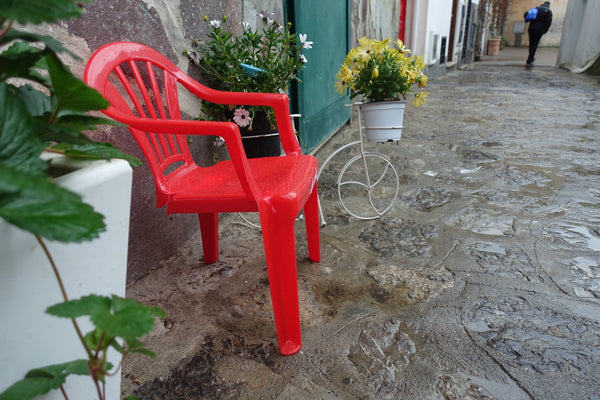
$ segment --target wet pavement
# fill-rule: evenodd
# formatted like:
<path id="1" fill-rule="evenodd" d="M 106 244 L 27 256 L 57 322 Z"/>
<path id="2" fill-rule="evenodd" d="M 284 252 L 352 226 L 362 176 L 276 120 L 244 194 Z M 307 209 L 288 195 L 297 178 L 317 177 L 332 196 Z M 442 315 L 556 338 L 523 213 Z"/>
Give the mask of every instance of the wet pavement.
<path id="1" fill-rule="evenodd" d="M 260 234 L 234 214 L 221 218 L 221 259 L 213 265 L 203 265 L 198 236 L 188 243 L 179 256 L 154 267 L 154 272 L 127 287 L 129 296 L 164 308 L 170 316 L 145 341 L 157 354 L 157 359 L 129 358 L 124 365 L 122 393 L 152 399 L 600 399 L 600 79 L 555 68 L 556 49 L 539 49 L 536 69 L 524 69 L 525 49 L 505 49 L 497 56 L 430 81 L 426 106 L 407 108 L 402 140 L 397 144 L 368 144 L 368 150 L 386 155 L 397 170 L 400 192 L 389 211 L 377 220 L 360 220 L 348 215 L 338 199 L 337 174 L 355 153 L 341 152 L 328 163 L 319 180 L 325 225 L 322 229 L 322 263 L 308 262 L 302 222 L 298 221 L 298 268 L 303 338 L 303 351 L 289 358 L 278 355 Z M 357 128 L 346 126 L 316 153 L 321 163 L 341 145 L 357 138 Z M 395 180 L 388 169 L 374 200 L 378 207 L 394 194 Z M 363 209 L 369 204 L 349 189 L 343 192 L 349 207 Z M 372 157 L 373 170 L 382 160 Z"/>

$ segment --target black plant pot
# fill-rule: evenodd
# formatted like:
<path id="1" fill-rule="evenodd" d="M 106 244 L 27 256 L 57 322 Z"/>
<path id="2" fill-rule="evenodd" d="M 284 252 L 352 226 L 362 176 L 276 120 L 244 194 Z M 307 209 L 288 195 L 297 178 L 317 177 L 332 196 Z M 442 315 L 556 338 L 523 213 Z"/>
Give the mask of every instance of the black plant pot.
<path id="1" fill-rule="evenodd" d="M 242 139 L 244 149 L 248 158 L 254 158 L 276 156 L 281 155 L 281 144 L 277 129 L 272 128 L 265 111 L 257 111 L 253 117 L 251 125 L 253 129 L 244 128 L 240 128 Z"/>

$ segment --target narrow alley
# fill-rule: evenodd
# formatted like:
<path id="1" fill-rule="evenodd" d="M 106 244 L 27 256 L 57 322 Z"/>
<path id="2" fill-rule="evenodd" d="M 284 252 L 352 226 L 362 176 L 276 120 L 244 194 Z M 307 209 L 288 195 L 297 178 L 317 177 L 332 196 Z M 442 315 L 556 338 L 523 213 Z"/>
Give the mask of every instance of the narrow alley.
<path id="1" fill-rule="evenodd" d="M 164 308 L 169 316 L 145 341 L 157 355 L 156 359 L 129 357 L 123 368 L 123 395 L 135 394 L 143 399 L 547 399 L 600 400 L 600 119 L 600 78 L 555 68 L 556 49 L 540 49 L 534 70 L 525 70 L 526 48 L 508 48 L 463 70 L 454 71 L 429 81 L 427 103 L 419 108 L 407 106 L 403 136 L 399 143 L 367 144 L 369 150 L 387 155 L 398 172 L 400 192 L 391 209 L 379 219 L 360 220 L 348 215 L 338 199 L 337 175 L 356 149 L 342 152 L 332 159 L 320 177 L 319 190 L 326 224 L 322 229 L 322 263 L 309 263 L 304 240 L 298 240 L 298 268 L 303 340 L 303 350 L 292 357 L 278 355 L 260 233 L 236 215 L 223 216 L 221 224 L 221 259 L 213 265 L 203 265 L 199 233 L 178 255 L 128 287 L 128 296 Z M 358 128 L 346 126 L 315 153 L 321 163 L 337 148 L 357 138 Z M 385 183 L 378 194 L 384 199 L 395 191 Z M 364 199 L 350 199 L 352 205 L 364 206 Z M 299 220 L 298 232 L 305 230 Z"/>

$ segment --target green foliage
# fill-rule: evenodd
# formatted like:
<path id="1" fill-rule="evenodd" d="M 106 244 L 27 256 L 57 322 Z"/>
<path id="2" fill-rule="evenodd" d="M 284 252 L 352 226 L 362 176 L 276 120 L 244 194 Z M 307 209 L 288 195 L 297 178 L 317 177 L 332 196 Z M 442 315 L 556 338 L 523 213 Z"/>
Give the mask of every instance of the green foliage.
<path id="1" fill-rule="evenodd" d="M 84 316 L 89 316 L 95 326 L 94 330 L 85 335 L 85 344 L 92 357 L 87 360 L 82 359 L 64 363 L 34 369 L 28 372 L 24 378 L 10 386 L 7 390 L 0 394 L 0 400 L 30 399 L 61 387 L 66 382 L 68 375 L 90 375 L 96 380 L 103 382 L 113 366 L 105 360 L 107 351 L 111 347 L 124 354 L 135 352 L 153 357 L 154 353 L 148 350 L 138 339 L 151 331 L 154 326 L 154 317 L 165 318 L 165 312 L 160 308 L 148 306 L 134 301 L 116 296 L 109 297 L 90 295 L 77 300 L 66 301 L 49 307 L 46 312 L 55 316 L 67 318 L 76 318 Z M 120 338 L 128 345 L 124 348 L 119 342 Z"/>
<path id="2" fill-rule="evenodd" d="M 84 203 L 79 195 L 66 190 L 48 180 L 43 176 L 29 174 L 21 171 L 17 168 L 10 168 L 0 163 L 0 217 L 13 224 L 38 236 L 63 242 L 79 242 L 97 237 L 105 228 L 102 215 L 94 211 L 92 207 Z"/>
<path id="3" fill-rule="evenodd" d="M 0 17 L 16 21 L 23 24 L 28 23 L 38 24 L 44 22 L 55 22 L 59 20 L 71 18 L 79 16 L 83 11 L 80 5 L 81 2 L 90 3 L 92 0 L 75 1 L 71 0 L 67 1 L 63 0 L 0 0 Z"/>
<path id="4" fill-rule="evenodd" d="M 240 92 L 283 93 L 287 91 L 290 80 L 298 80 L 297 72 L 303 68 L 307 61 L 301 50 L 311 48 L 312 42 L 307 42 L 303 34 L 303 40 L 297 35 L 290 32 L 290 25 L 283 26 L 271 19 L 269 11 L 264 11 L 262 15 L 263 26 L 261 30 L 253 30 L 245 22 L 241 34 L 233 35 L 226 15 L 220 20 L 209 21 L 205 15 L 204 19 L 210 28 L 206 40 L 194 40 L 191 49 L 184 52 L 193 63 L 199 66 L 209 79 L 209 85 L 216 89 Z M 208 120 L 223 120 L 231 117 L 233 107 L 210 104 L 203 104 L 203 110 Z M 253 113 L 261 108 L 252 106 Z M 266 112 L 271 113 L 269 108 Z"/>
<path id="5" fill-rule="evenodd" d="M 70 318 L 89 358 L 35 369 L 28 372 L 23 380 L 15 383 L 0 395 L 0 400 L 30 399 L 56 389 L 64 390 L 63 385 L 69 375 L 90 375 L 96 387 L 98 398 L 104 399 L 102 385 L 113 366 L 106 361 L 107 350 L 111 347 L 124 354 L 135 352 L 151 356 L 155 355 L 138 340 L 153 329 L 155 317 L 165 317 L 163 310 L 141 304 L 129 299 L 91 295 L 69 302 L 57 268 L 41 237 L 63 242 L 79 242 L 96 238 L 105 228 L 104 217 L 82 201 L 80 196 L 58 186 L 48 175 L 48 164 L 39 158 L 44 149 L 54 152 L 87 159 L 124 158 L 133 166 L 142 164 L 137 158 L 121 152 L 109 144 L 92 141 L 83 131 L 96 129 L 99 125 L 116 124 L 109 120 L 89 115 L 85 112 L 105 109 L 109 104 L 99 93 L 74 76 L 57 55 L 66 51 L 58 41 L 51 37 L 12 29 L 13 22 L 32 23 L 52 22 L 78 16 L 82 13 L 81 0 L 0 0 L 0 91 L 0 218 L 34 234 L 44 248 L 66 302 L 48 308 L 47 312 L 53 315 Z M 83 337 L 76 320 L 79 316 L 89 316 L 96 327 Z"/>
<path id="6" fill-rule="evenodd" d="M 166 316 L 163 310 L 138 303 L 130 299 L 125 299 L 114 295 L 110 298 L 96 295 L 89 295 L 77 300 L 73 300 L 57 304 L 48 308 L 47 313 L 56 316 L 68 318 L 75 318 L 88 315 L 97 329 L 112 337 L 120 337 L 127 341 L 133 341 L 151 331 L 154 325 L 154 316 L 162 318 Z"/>
<path id="7" fill-rule="evenodd" d="M 32 370 L 27 373 L 24 379 L 17 382 L 12 385 L 5 391 L 0 394 L 0 400 L 12 400 L 31 399 L 37 396 L 45 394 L 52 390 L 59 389 L 65 383 L 66 379 L 69 375 L 89 375 L 88 360 L 81 359 L 65 363 L 52 365 Z"/>
<path id="8" fill-rule="evenodd" d="M 141 164 L 135 157 L 122 153 L 111 145 L 92 141 L 83 131 L 96 129 L 99 125 L 115 123 L 110 120 L 89 115 L 84 112 L 107 108 L 108 103 L 96 90 L 89 87 L 71 73 L 58 57 L 58 53 L 65 52 L 63 46 L 52 37 L 12 29 L 12 20 L 24 23 L 51 22 L 80 15 L 82 11 L 79 2 L 72 0 L 32 0 L 26 1 L 0 0 L 0 44 L 6 47 L 0 54 L 0 216 L 9 222 L 44 238 L 66 242 L 77 242 L 94 239 L 105 229 L 103 217 L 83 202 L 80 197 L 58 187 L 46 178 L 47 164 L 39 159 L 42 150 L 52 145 L 52 151 L 83 158 L 92 159 L 125 158 L 133 166 Z"/>

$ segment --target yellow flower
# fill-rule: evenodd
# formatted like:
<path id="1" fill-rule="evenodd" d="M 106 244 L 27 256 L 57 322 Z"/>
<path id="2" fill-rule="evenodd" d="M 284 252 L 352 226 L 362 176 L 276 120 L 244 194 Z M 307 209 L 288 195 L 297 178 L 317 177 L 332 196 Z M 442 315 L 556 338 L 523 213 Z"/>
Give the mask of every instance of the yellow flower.
<path id="1" fill-rule="evenodd" d="M 354 48 L 350 50 L 345 59 L 344 64 L 350 66 L 358 60 L 358 48 Z"/>
<path id="2" fill-rule="evenodd" d="M 426 66 L 423 60 L 423 56 L 416 56 L 414 57 L 415 61 L 415 64 L 416 68 L 420 70 L 424 70 Z"/>
<path id="3" fill-rule="evenodd" d="M 410 53 L 411 51 L 410 49 L 406 48 L 404 43 L 399 39 L 396 39 L 395 42 L 394 42 L 399 52 L 404 53 Z"/>
<path id="4" fill-rule="evenodd" d="M 370 39 L 365 38 L 367 37 L 362 37 L 359 41 L 360 46 L 356 48 L 357 52 L 356 56 L 357 56 L 358 61 L 363 62 L 367 62 L 371 56 L 371 53 L 375 52 L 377 47 L 377 41 Z"/>
<path id="5" fill-rule="evenodd" d="M 410 92 L 415 93 L 414 105 L 418 106 L 424 103 L 427 93 L 416 93 L 417 87 L 422 88 L 427 84 L 427 77 L 423 72 L 426 66 L 422 57 L 412 56 L 410 50 L 406 48 L 403 42 L 399 40 L 393 40 L 394 46 L 390 46 L 393 39 L 377 40 L 361 37 L 359 41 L 359 45 L 348 52 L 343 65 L 338 72 L 336 87 L 337 91 L 342 94 L 350 89 L 352 98 L 358 95 L 367 96 L 369 101 L 381 101 L 404 98 Z"/>
<path id="6" fill-rule="evenodd" d="M 372 77 L 372 79 L 376 79 L 379 75 L 379 71 L 378 67 L 374 67 L 372 71 L 371 79 Z"/>
<path id="7" fill-rule="evenodd" d="M 337 92 L 341 94 L 345 94 L 348 88 L 351 87 L 352 79 L 353 78 L 352 71 L 346 64 L 343 64 L 337 74 L 335 87 Z"/>
<path id="8" fill-rule="evenodd" d="M 376 46 L 377 41 L 373 39 L 369 39 L 363 36 L 363 37 L 359 39 L 359 47 L 365 49 L 369 50 L 373 50 Z"/>
<path id="9" fill-rule="evenodd" d="M 373 46 L 373 51 L 379 54 L 383 53 L 389 46 L 389 41 L 390 43 L 391 38 L 389 38 L 384 40 L 378 41 L 374 41 Z"/>
<path id="10" fill-rule="evenodd" d="M 426 92 L 419 92 L 415 93 L 415 98 L 413 102 L 413 104 L 415 107 L 419 107 L 420 105 L 425 104 L 425 97 L 430 93 Z"/>
<path id="11" fill-rule="evenodd" d="M 412 69 L 406 69 L 404 72 L 404 74 L 407 78 L 408 80 L 411 84 L 417 81 L 419 74 L 416 70 Z"/>

